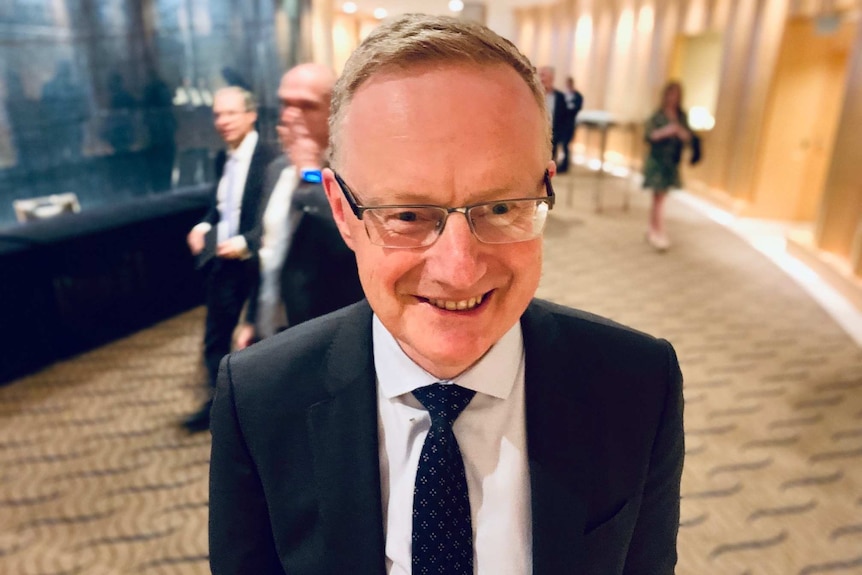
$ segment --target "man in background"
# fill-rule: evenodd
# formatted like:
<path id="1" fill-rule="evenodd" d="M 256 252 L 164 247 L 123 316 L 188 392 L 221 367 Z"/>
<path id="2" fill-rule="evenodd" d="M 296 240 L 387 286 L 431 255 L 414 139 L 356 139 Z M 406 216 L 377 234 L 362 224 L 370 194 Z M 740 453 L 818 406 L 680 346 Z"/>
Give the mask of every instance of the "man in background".
<path id="1" fill-rule="evenodd" d="M 188 234 L 187 243 L 205 277 L 205 301 L 207 309 L 204 342 L 204 356 L 210 392 L 215 388 L 219 362 L 230 350 L 234 331 L 253 282 L 258 272 L 257 253 L 260 243 L 261 200 L 263 192 L 263 178 L 267 165 L 277 156 L 277 151 L 261 141 L 255 127 L 257 118 L 256 103 L 252 93 L 238 87 L 229 87 L 216 92 L 213 103 L 214 126 L 227 147 L 217 155 L 215 162 L 216 183 L 210 208 L 204 218 Z M 191 432 L 203 431 L 209 428 L 210 397 L 198 411 L 185 420 L 184 425 Z"/>
<path id="2" fill-rule="evenodd" d="M 559 165 L 558 172 L 563 173 L 568 171 L 570 163 L 570 146 L 574 139 L 576 130 L 577 116 L 583 106 L 583 96 L 580 92 L 576 90 L 573 77 L 570 76 L 566 78 L 564 96 L 566 104 L 567 116 L 566 122 L 567 136 L 566 142 L 563 147 L 563 157 Z"/>
<path id="3" fill-rule="evenodd" d="M 278 91 L 281 107 L 278 131 L 285 155 L 270 166 L 267 177 L 269 193 L 263 219 L 263 234 L 260 253 L 261 272 L 252 297 L 258 297 L 255 315 L 249 314 L 240 334 L 240 347 L 252 341 L 270 336 L 288 325 L 295 325 L 358 301 L 364 297 L 359 281 L 354 254 L 343 241 L 335 225 L 321 182 L 321 170 L 326 164 L 325 158 L 329 136 L 328 122 L 332 90 L 336 78 L 330 69 L 320 64 L 306 63 L 292 68 L 282 78 Z"/>
<path id="4" fill-rule="evenodd" d="M 552 158 L 557 164 L 557 170 L 561 171 L 562 161 L 556 161 L 561 151 L 567 161 L 568 156 L 569 120 L 569 115 L 564 94 L 554 87 L 555 71 L 552 66 L 544 66 L 539 69 L 539 75 L 545 96 L 545 104 L 551 127 Z"/>

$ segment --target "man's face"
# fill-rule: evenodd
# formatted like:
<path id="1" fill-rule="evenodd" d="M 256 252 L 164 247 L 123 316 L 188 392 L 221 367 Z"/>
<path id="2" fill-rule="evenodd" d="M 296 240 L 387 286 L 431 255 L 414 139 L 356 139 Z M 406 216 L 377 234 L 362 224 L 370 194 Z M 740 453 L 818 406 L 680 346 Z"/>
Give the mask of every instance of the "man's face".
<path id="1" fill-rule="evenodd" d="M 507 66 L 452 65 L 420 68 L 411 72 L 379 73 L 359 88 L 344 115 L 339 136 L 339 173 L 355 193 L 359 205 L 424 204 L 457 207 L 490 200 L 546 195 L 541 181 L 546 168 L 553 174 L 545 140 L 544 117 L 526 83 Z M 451 214 L 440 237 L 430 247 L 402 249 L 384 248 L 371 243 L 362 222 L 353 215 L 332 173 L 326 170 L 324 183 L 337 222 L 348 245 L 355 251 L 362 285 L 372 308 L 409 357 L 436 377 L 454 377 L 472 365 L 521 318 L 541 279 L 542 238 L 511 244 L 484 244 L 474 237 L 463 214 Z M 477 298 L 482 302 L 469 309 L 445 309 Z"/>
<path id="2" fill-rule="evenodd" d="M 309 137 L 325 148 L 328 141 L 328 121 L 330 102 L 331 83 L 327 83 L 327 79 L 315 74 L 311 67 L 302 67 L 290 71 L 283 76 L 278 92 L 281 107 L 279 124 L 289 132 L 292 137 Z"/>
<path id="3" fill-rule="evenodd" d="M 554 71 L 549 68 L 541 68 L 539 72 L 541 82 L 544 89 L 546 93 L 552 92 L 554 88 Z"/>
<path id="4" fill-rule="evenodd" d="M 246 110 L 245 102 L 243 96 L 240 92 L 232 90 L 218 91 L 214 98 L 213 106 L 214 124 L 216 129 L 220 136 L 227 145 L 233 148 L 237 147 L 249 132 L 253 130 L 257 116 L 256 112 L 250 112 Z"/>

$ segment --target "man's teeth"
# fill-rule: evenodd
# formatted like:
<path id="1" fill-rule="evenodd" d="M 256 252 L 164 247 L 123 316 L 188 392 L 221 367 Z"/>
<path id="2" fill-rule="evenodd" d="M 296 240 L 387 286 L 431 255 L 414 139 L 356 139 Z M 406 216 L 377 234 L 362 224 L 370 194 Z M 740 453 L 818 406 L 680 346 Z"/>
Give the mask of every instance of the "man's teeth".
<path id="1" fill-rule="evenodd" d="M 467 310 L 472 309 L 482 303 L 483 295 L 480 296 L 471 298 L 467 300 L 456 301 L 437 299 L 428 299 L 429 303 L 439 308 L 451 311 L 460 310 Z"/>

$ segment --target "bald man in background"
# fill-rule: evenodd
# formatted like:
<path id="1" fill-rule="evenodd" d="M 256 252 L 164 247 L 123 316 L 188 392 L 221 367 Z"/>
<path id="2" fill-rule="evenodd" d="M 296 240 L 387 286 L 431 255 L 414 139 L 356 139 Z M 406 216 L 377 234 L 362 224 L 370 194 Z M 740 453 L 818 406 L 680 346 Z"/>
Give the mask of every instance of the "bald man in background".
<path id="1" fill-rule="evenodd" d="M 328 122 L 332 89 L 336 79 L 332 71 L 321 64 L 305 63 L 290 69 L 282 78 L 278 92 L 281 108 L 278 130 L 285 156 L 269 167 L 265 188 L 269 193 L 263 220 L 263 234 L 260 252 L 261 273 L 252 295 L 257 301 L 240 333 L 239 347 L 274 334 L 288 325 L 295 325 L 358 301 L 364 297 L 359 281 L 354 254 L 343 241 L 334 223 L 320 178 L 321 169 L 325 167 L 329 133 Z"/>

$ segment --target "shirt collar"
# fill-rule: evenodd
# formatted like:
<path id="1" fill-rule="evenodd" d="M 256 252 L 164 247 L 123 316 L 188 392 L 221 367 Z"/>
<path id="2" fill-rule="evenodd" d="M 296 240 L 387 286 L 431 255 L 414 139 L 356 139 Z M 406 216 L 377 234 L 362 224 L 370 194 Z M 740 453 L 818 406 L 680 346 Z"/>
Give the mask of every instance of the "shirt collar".
<path id="1" fill-rule="evenodd" d="M 256 130 L 251 130 L 244 138 L 240 145 L 236 149 L 229 153 L 231 157 L 241 161 L 250 161 L 258 142 L 259 136 Z"/>
<path id="2" fill-rule="evenodd" d="M 524 354 L 523 340 L 520 322 L 516 323 L 473 367 L 449 381 L 471 390 L 505 400 L 513 388 Z M 442 381 L 415 364 L 403 351 L 392 334 L 387 330 L 375 313 L 373 317 L 372 334 L 374 359 L 377 377 L 382 394 L 389 399 L 411 392 L 415 389 Z"/>

